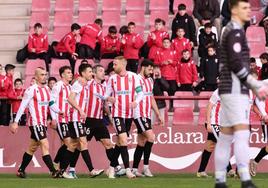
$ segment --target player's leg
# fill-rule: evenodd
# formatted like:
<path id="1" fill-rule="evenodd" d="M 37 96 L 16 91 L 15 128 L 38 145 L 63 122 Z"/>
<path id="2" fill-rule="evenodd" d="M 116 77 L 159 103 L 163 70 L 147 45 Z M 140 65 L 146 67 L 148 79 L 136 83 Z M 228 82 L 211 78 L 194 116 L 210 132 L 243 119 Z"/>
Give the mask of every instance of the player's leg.
<path id="1" fill-rule="evenodd" d="M 17 175 L 17 176 L 22 178 L 26 178 L 25 168 L 26 170 L 26 168 L 29 164 L 32 159 L 34 153 L 38 148 L 40 143 L 37 141 L 33 139 L 32 140 L 31 138 L 30 143 L 26 152 L 24 153 L 21 164 L 18 170 Z"/>
<path id="2" fill-rule="evenodd" d="M 154 144 L 155 136 L 155 135 L 152 129 L 150 128 L 151 129 L 144 131 L 146 132 L 141 133 L 145 136 L 146 140 L 144 147 L 144 165 L 143 174 L 148 177 L 153 177 L 153 175 L 150 170 L 149 167 L 149 161 L 152 148 L 153 144 Z"/>
<path id="3" fill-rule="evenodd" d="M 250 172 L 252 176 L 256 176 L 257 165 L 268 153 L 268 146 L 264 146 L 266 147 L 263 147 L 257 155 L 250 163 Z"/>
<path id="4" fill-rule="evenodd" d="M 76 174 L 76 170 L 75 169 L 77 162 L 79 158 L 80 152 L 80 146 L 79 141 L 76 137 L 76 139 L 73 139 L 74 145 L 75 143 L 75 148 L 76 148 L 70 160 L 69 169 L 68 175 L 71 176 L 76 179 L 78 178 Z"/>
<path id="5" fill-rule="evenodd" d="M 57 152 L 53 162 L 55 167 L 55 168 L 59 169 L 59 164 L 62 159 L 65 152 L 66 152 L 67 147 L 63 142 L 60 148 L 59 148 Z"/>
<path id="6" fill-rule="evenodd" d="M 144 151 L 144 147 L 146 140 L 146 138 L 140 133 L 138 133 L 137 141 L 137 145 L 134 153 L 134 157 L 132 169 L 133 172 L 137 177 L 142 176 L 143 176 L 142 174 L 138 172 L 138 170 L 139 164 L 143 155 Z"/>

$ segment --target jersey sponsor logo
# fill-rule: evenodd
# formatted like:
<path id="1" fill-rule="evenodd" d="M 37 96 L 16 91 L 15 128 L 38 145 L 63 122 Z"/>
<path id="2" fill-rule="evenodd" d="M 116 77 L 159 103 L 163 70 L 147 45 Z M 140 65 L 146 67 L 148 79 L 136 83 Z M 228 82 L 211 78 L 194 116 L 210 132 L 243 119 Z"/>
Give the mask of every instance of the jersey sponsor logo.
<path id="1" fill-rule="evenodd" d="M 98 93 L 94 93 L 94 97 L 95 96 L 100 99 L 103 100 L 104 100 L 104 96 L 102 96 L 102 95 Z"/>
<path id="2" fill-rule="evenodd" d="M 49 101 L 41 101 L 37 103 L 41 106 L 45 106 L 49 105 Z"/>
<path id="3" fill-rule="evenodd" d="M 129 95 L 130 93 L 130 91 L 128 90 L 123 90 L 119 91 L 116 91 L 116 94 L 119 95 Z"/>

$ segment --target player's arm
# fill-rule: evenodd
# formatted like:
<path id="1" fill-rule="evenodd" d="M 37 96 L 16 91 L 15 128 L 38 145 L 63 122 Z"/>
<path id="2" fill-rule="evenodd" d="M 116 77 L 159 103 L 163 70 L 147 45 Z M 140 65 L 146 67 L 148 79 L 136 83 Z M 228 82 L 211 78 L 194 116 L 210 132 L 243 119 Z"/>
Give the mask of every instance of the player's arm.
<path id="1" fill-rule="evenodd" d="M 110 77 L 106 86 L 106 88 L 104 96 L 104 100 L 109 101 L 107 102 L 114 103 L 115 101 L 116 100 L 112 97 L 111 96 L 111 95 L 113 91 L 112 82 L 112 78 Z"/>
<path id="2" fill-rule="evenodd" d="M 54 120 L 56 119 L 56 114 L 63 114 L 59 108 L 56 104 L 56 101 L 59 96 L 60 88 L 59 84 L 56 83 L 52 89 L 51 94 L 49 105 L 51 116 L 53 121 Z"/>
<path id="3" fill-rule="evenodd" d="M 152 108 L 154 111 L 159 120 L 161 125 L 163 125 L 164 121 L 161 116 L 161 115 L 157 106 L 157 104 L 154 97 L 152 95 L 151 100 L 152 104 Z"/>
<path id="4" fill-rule="evenodd" d="M 33 97 L 33 92 L 30 88 L 25 91 L 25 92 L 19 108 L 17 113 L 13 124 L 11 124 L 10 129 L 13 134 L 17 132 L 18 127 L 18 123 L 21 117 L 24 113 L 24 112 L 28 105 L 30 101 Z"/>
<path id="5" fill-rule="evenodd" d="M 136 108 L 139 103 L 144 99 L 144 94 L 140 85 L 136 85 L 135 89 L 136 95 L 136 96 L 135 100 L 131 103 L 131 107 L 132 109 Z"/>
<path id="6" fill-rule="evenodd" d="M 209 132 L 213 131 L 211 129 L 211 116 L 212 108 L 217 104 L 218 98 L 218 91 L 216 91 L 218 90 L 214 91 L 208 103 L 206 110 L 206 123 L 208 132 Z"/>
<path id="7" fill-rule="evenodd" d="M 253 107 L 254 112 L 258 114 L 261 118 L 263 120 L 266 122 L 267 122 L 268 118 L 265 108 L 265 101 L 260 101 L 257 97 L 254 102 L 255 102 L 257 108 L 258 109 L 254 108 L 255 104 Z"/>

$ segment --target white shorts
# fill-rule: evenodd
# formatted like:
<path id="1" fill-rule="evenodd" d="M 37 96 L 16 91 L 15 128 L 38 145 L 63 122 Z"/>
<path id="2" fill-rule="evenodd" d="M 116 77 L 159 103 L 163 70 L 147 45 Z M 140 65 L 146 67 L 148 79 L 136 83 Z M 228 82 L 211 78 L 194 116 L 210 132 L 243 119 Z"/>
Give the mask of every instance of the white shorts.
<path id="1" fill-rule="evenodd" d="M 221 101 L 220 121 L 221 126 L 224 127 L 231 127 L 235 125 L 243 124 L 245 125 L 249 125 L 250 107 L 249 97 L 248 95 L 240 94 L 222 94 L 224 95 L 220 95 Z"/>

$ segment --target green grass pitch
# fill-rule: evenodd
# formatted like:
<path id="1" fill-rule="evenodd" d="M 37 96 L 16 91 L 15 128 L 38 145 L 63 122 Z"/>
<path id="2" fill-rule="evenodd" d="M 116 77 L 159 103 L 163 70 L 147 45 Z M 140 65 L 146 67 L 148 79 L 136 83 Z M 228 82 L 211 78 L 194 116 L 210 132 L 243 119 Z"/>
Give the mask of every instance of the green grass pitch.
<path id="1" fill-rule="evenodd" d="M 114 179 L 108 179 L 105 175 L 95 178 L 90 178 L 85 175 L 79 175 L 79 179 L 72 180 L 64 179 L 53 179 L 47 174 L 28 174 L 28 177 L 25 179 L 18 179 L 15 175 L 11 174 L 0 174 L 0 188 L 122 188 L 186 188 L 214 188 L 214 179 L 212 178 L 202 179 L 204 178 L 196 178 L 194 174 L 157 174 L 152 178 L 138 178 L 130 180 L 125 177 L 122 177 Z M 268 188 L 268 174 L 259 174 L 252 179 L 259 188 Z M 228 182 L 229 188 L 240 188 L 240 183 L 238 179 L 230 179 L 229 177 Z"/>

